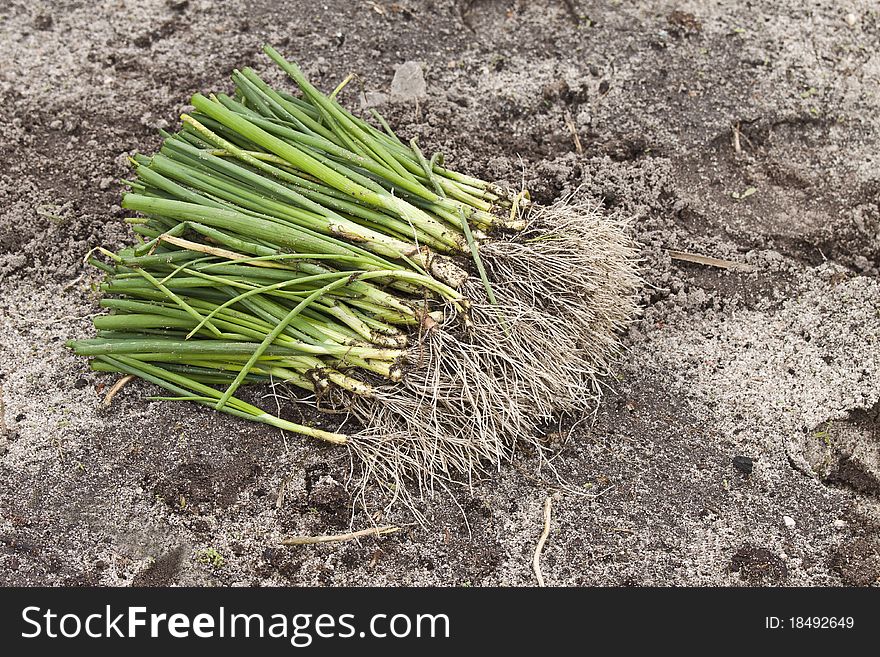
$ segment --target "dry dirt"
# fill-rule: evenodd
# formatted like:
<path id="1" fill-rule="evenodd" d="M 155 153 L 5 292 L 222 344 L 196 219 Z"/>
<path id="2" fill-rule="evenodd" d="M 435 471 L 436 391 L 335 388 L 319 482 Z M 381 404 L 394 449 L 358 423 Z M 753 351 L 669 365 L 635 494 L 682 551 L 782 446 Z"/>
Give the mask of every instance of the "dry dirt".
<path id="1" fill-rule="evenodd" d="M 0 482 L 0 583 L 8 585 L 529 585 L 544 497 L 554 493 L 554 522 L 542 564 L 549 585 L 877 585 L 880 574 L 880 209 L 880 97 L 880 13 L 873 2 L 588 2 L 584 0 L 237 2 L 140 0 L 14 1 L 0 5 Z M 118 246 L 130 239 L 118 205 L 128 154 L 156 148 L 158 127 L 172 126 L 192 92 L 227 88 L 231 69 L 249 64 L 280 82 L 258 50 L 272 42 L 327 90 L 352 71 L 360 77 L 343 94 L 356 107 L 363 92 L 388 93 L 396 65 L 419 61 L 427 81 L 427 98 L 418 103 L 384 100 L 381 110 L 400 131 L 469 173 L 526 183 L 544 203 L 575 190 L 602 200 L 608 212 L 628 217 L 644 251 L 643 316 L 623 338 L 628 350 L 594 424 L 582 423 L 566 443 L 556 442 L 558 474 L 587 496 L 556 491 L 552 474 L 523 453 L 517 463 L 468 490 L 422 503 L 429 524 L 386 537 L 334 545 L 285 548 L 278 541 L 288 534 L 325 534 L 368 524 L 351 506 L 346 488 L 349 456 L 199 408 L 146 401 L 150 386 L 134 383 L 119 394 L 109 410 L 100 410 L 101 390 L 109 383 L 63 349 L 65 339 L 89 334 L 98 277 L 80 261 L 92 245 Z M 671 259 L 669 249 L 746 262 L 750 270 L 714 268 Z M 575 124 L 584 153 L 576 153 L 565 113 Z M 400 507 L 382 522 L 410 522 Z"/>

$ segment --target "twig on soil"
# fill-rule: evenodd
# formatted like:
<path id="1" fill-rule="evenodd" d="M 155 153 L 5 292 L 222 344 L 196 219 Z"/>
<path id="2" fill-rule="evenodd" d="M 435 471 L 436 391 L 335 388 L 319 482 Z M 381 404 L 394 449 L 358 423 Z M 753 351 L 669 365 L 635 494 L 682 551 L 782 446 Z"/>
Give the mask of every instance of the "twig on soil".
<path id="1" fill-rule="evenodd" d="M 743 133 L 740 127 L 740 123 L 736 123 L 731 126 L 733 148 L 736 153 L 740 153 L 742 150 L 742 142 L 745 142 L 750 148 L 754 148 L 754 145 L 748 137 L 746 133 Z"/>
<path id="2" fill-rule="evenodd" d="M 672 250 L 668 250 L 669 255 L 673 260 L 677 260 L 689 262 L 726 269 L 736 269 L 746 271 L 753 271 L 753 267 L 747 264 L 734 261 L 725 260 L 699 254 Z"/>
<path id="3" fill-rule="evenodd" d="M 572 136 L 576 151 L 579 154 L 583 154 L 583 148 L 577 132 L 577 129 L 573 119 L 569 111 L 565 110 L 564 116 L 566 125 Z"/>
<path id="4" fill-rule="evenodd" d="M 389 525 L 361 530 L 349 533 L 333 535 L 315 536 L 300 536 L 287 538 L 281 541 L 281 545 L 303 545 L 347 541 L 369 536 L 379 536 L 395 532 L 400 531 L 400 527 Z"/>
<path id="5" fill-rule="evenodd" d="M 5 411 L 3 399 L 3 390 L 1 385 L 0 388 L 0 440 L 5 439 L 7 431 L 5 420 Z"/>
<path id="6" fill-rule="evenodd" d="M 113 398 L 123 387 L 136 378 L 134 375 L 127 375 L 118 380 L 108 391 L 105 396 L 103 402 L 103 407 L 109 407 Z"/>
<path id="7" fill-rule="evenodd" d="M 544 505 L 544 527 L 536 547 L 533 560 L 533 570 L 537 579 L 539 587 L 545 587 L 543 576 L 540 564 L 540 558 L 545 543 L 549 535 L 550 530 L 552 503 L 552 499 L 549 495 L 545 500 Z"/>
<path id="8" fill-rule="evenodd" d="M 276 500 L 276 509 L 280 509 L 282 508 L 285 496 L 286 488 L 288 482 L 288 478 L 284 478 L 281 482 L 279 488 L 278 494 Z"/>

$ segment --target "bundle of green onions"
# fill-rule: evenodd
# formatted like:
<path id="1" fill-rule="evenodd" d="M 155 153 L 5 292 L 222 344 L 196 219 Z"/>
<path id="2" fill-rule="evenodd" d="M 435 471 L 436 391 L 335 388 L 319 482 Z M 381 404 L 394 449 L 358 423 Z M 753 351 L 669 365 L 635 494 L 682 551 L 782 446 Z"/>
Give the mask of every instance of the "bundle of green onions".
<path id="1" fill-rule="evenodd" d="M 193 401 L 227 413 L 352 448 L 362 459 L 366 477 L 399 494 L 401 478 L 431 486 L 436 479 L 459 478 L 509 458 L 518 440 L 531 440 L 539 426 L 557 414 L 593 410 L 616 347 L 615 332 L 632 317 L 637 279 L 625 227 L 602 216 L 595 207 L 569 199 L 549 208 L 533 207 L 524 191 L 514 192 L 446 168 L 439 154 L 427 159 L 414 140 L 404 144 L 377 113 L 377 127 L 346 110 L 335 98 L 342 85 L 328 97 L 311 85 L 298 67 L 267 46 L 264 50 L 297 84 L 299 95 L 273 89 L 250 68 L 234 72 L 235 94 L 195 95 L 178 134 L 166 134 L 158 154 L 132 158 L 136 173 L 122 206 L 142 216 L 126 219 L 141 238 L 138 245 L 116 253 L 97 248 L 88 260 L 106 272 L 101 305 L 112 312 L 94 318 L 97 337 L 68 343 L 77 354 L 91 357 L 92 369 L 134 375 L 170 391 L 166 399 Z M 312 395 L 316 403 L 352 413 L 362 428 L 349 436 L 285 420 L 234 396 L 243 383 L 283 382 Z"/>

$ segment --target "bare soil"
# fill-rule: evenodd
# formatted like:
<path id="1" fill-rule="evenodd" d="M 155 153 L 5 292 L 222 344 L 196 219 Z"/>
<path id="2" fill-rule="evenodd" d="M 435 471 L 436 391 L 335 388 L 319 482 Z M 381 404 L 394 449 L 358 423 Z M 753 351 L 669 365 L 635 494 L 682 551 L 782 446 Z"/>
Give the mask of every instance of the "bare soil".
<path id="1" fill-rule="evenodd" d="M 554 495 L 555 520 L 542 560 L 549 585 L 876 585 L 880 576 L 880 198 L 880 15 L 874 2 L 755 1 L 610 3 L 579 0 L 294 1 L 120 0 L 11 1 L 0 6 L 0 462 L 0 583 L 8 585 L 529 585 L 545 495 Z M 422 502 L 429 524 L 385 537 L 333 545 L 281 547 L 284 535 L 329 533 L 367 526 L 367 518 L 351 509 L 348 455 L 200 408 L 146 401 L 150 386 L 130 384 L 105 411 L 99 402 L 112 379 L 92 373 L 62 347 L 65 339 L 89 335 L 99 277 L 81 259 L 95 245 L 118 247 L 131 239 L 118 204 L 128 155 L 157 147 L 157 128 L 173 126 L 191 93 L 228 88 L 231 69 L 249 64 L 280 83 L 281 77 L 258 52 L 267 41 L 292 58 L 325 90 L 355 71 L 342 100 L 357 108 L 364 92 L 388 94 L 396 66 L 412 59 L 424 69 L 428 96 L 418 103 L 386 99 L 380 108 L 390 122 L 429 151 L 441 150 L 454 167 L 491 179 L 525 183 L 542 203 L 572 192 L 601 199 L 608 213 L 628 218 L 643 249 L 643 315 L 622 338 L 628 349 L 594 422 L 585 417 L 567 441 L 548 431 L 559 475 L 587 496 L 559 491 L 555 475 L 524 452 L 515 464 L 472 487 Z M 712 268 L 671 259 L 669 249 L 747 263 L 751 270 Z M 397 507 L 382 522 L 412 522 L 407 510 Z M 578 154 L 566 117 L 574 124 L 584 151 Z"/>

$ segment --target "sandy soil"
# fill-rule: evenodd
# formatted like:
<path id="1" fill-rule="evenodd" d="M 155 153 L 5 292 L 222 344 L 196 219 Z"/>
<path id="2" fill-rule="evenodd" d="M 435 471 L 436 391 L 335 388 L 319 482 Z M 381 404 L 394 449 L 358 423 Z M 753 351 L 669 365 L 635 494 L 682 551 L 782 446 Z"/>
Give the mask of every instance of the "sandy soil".
<path id="1" fill-rule="evenodd" d="M 0 584 L 526 585 L 534 582 L 530 567 L 545 496 L 553 493 L 555 518 L 542 565 L 549 585 L 877 585 L 880 574 L 880 272 L 878 140 L 880 133 L 880 15 L 872 2 L 808 3 L 795 0 L 750 2 L 420 1 L 231 2 L 139 0 L 13 1 L 0 6 L 0 388 Z M 129 239 L 118 204 L 126 154 L 155 148 L 158 127 L 173 126 L 191 92 L 226 88 L 234 66 L 270 69 L 257 50 L 267 40 L 294 57 L 324 89 L 355 71 L 361 80 L 344 91 L 347 104 L 388 92 L 396 65 L 419 61 L 427 81 L 427 97 L 418 104 L 385 99 L 381 109 L 402 133 L 446 154 L 456 167 L 493 179 L 524 180 L 544 203 L 574 190 L 602 200 L 608 212 L 629 218 L 644 250 L 643 316 L 623 338 L 629 349 L 594 424 L 582 423 L 564 445 L 552 431 L 559 474 L 588 496 L 560 492 L 550 471 L 537 472 L 529 455 L 471 490 L 423 502 L 429 524 L 386 537 L 327 546 L 282 548 L 283 535 L 327 533 L 366 526 L 344 490 L 349 456 L 201 409 L 145 401 L 150 386 L 131 384 L 103 411 L 99 404 L 107 382 L 63 349 L 64 339 L 89 334 L 98 277 L 80 261 L 93 245 L 119 246 Z M 695 252 L 749 265 L 724 270 L 672 259 L 669 250 Z M 565 115 L 575 124 L 584 153 L 576 153 Z M 409 522 L 403 508 L 382 521 Z"/>

